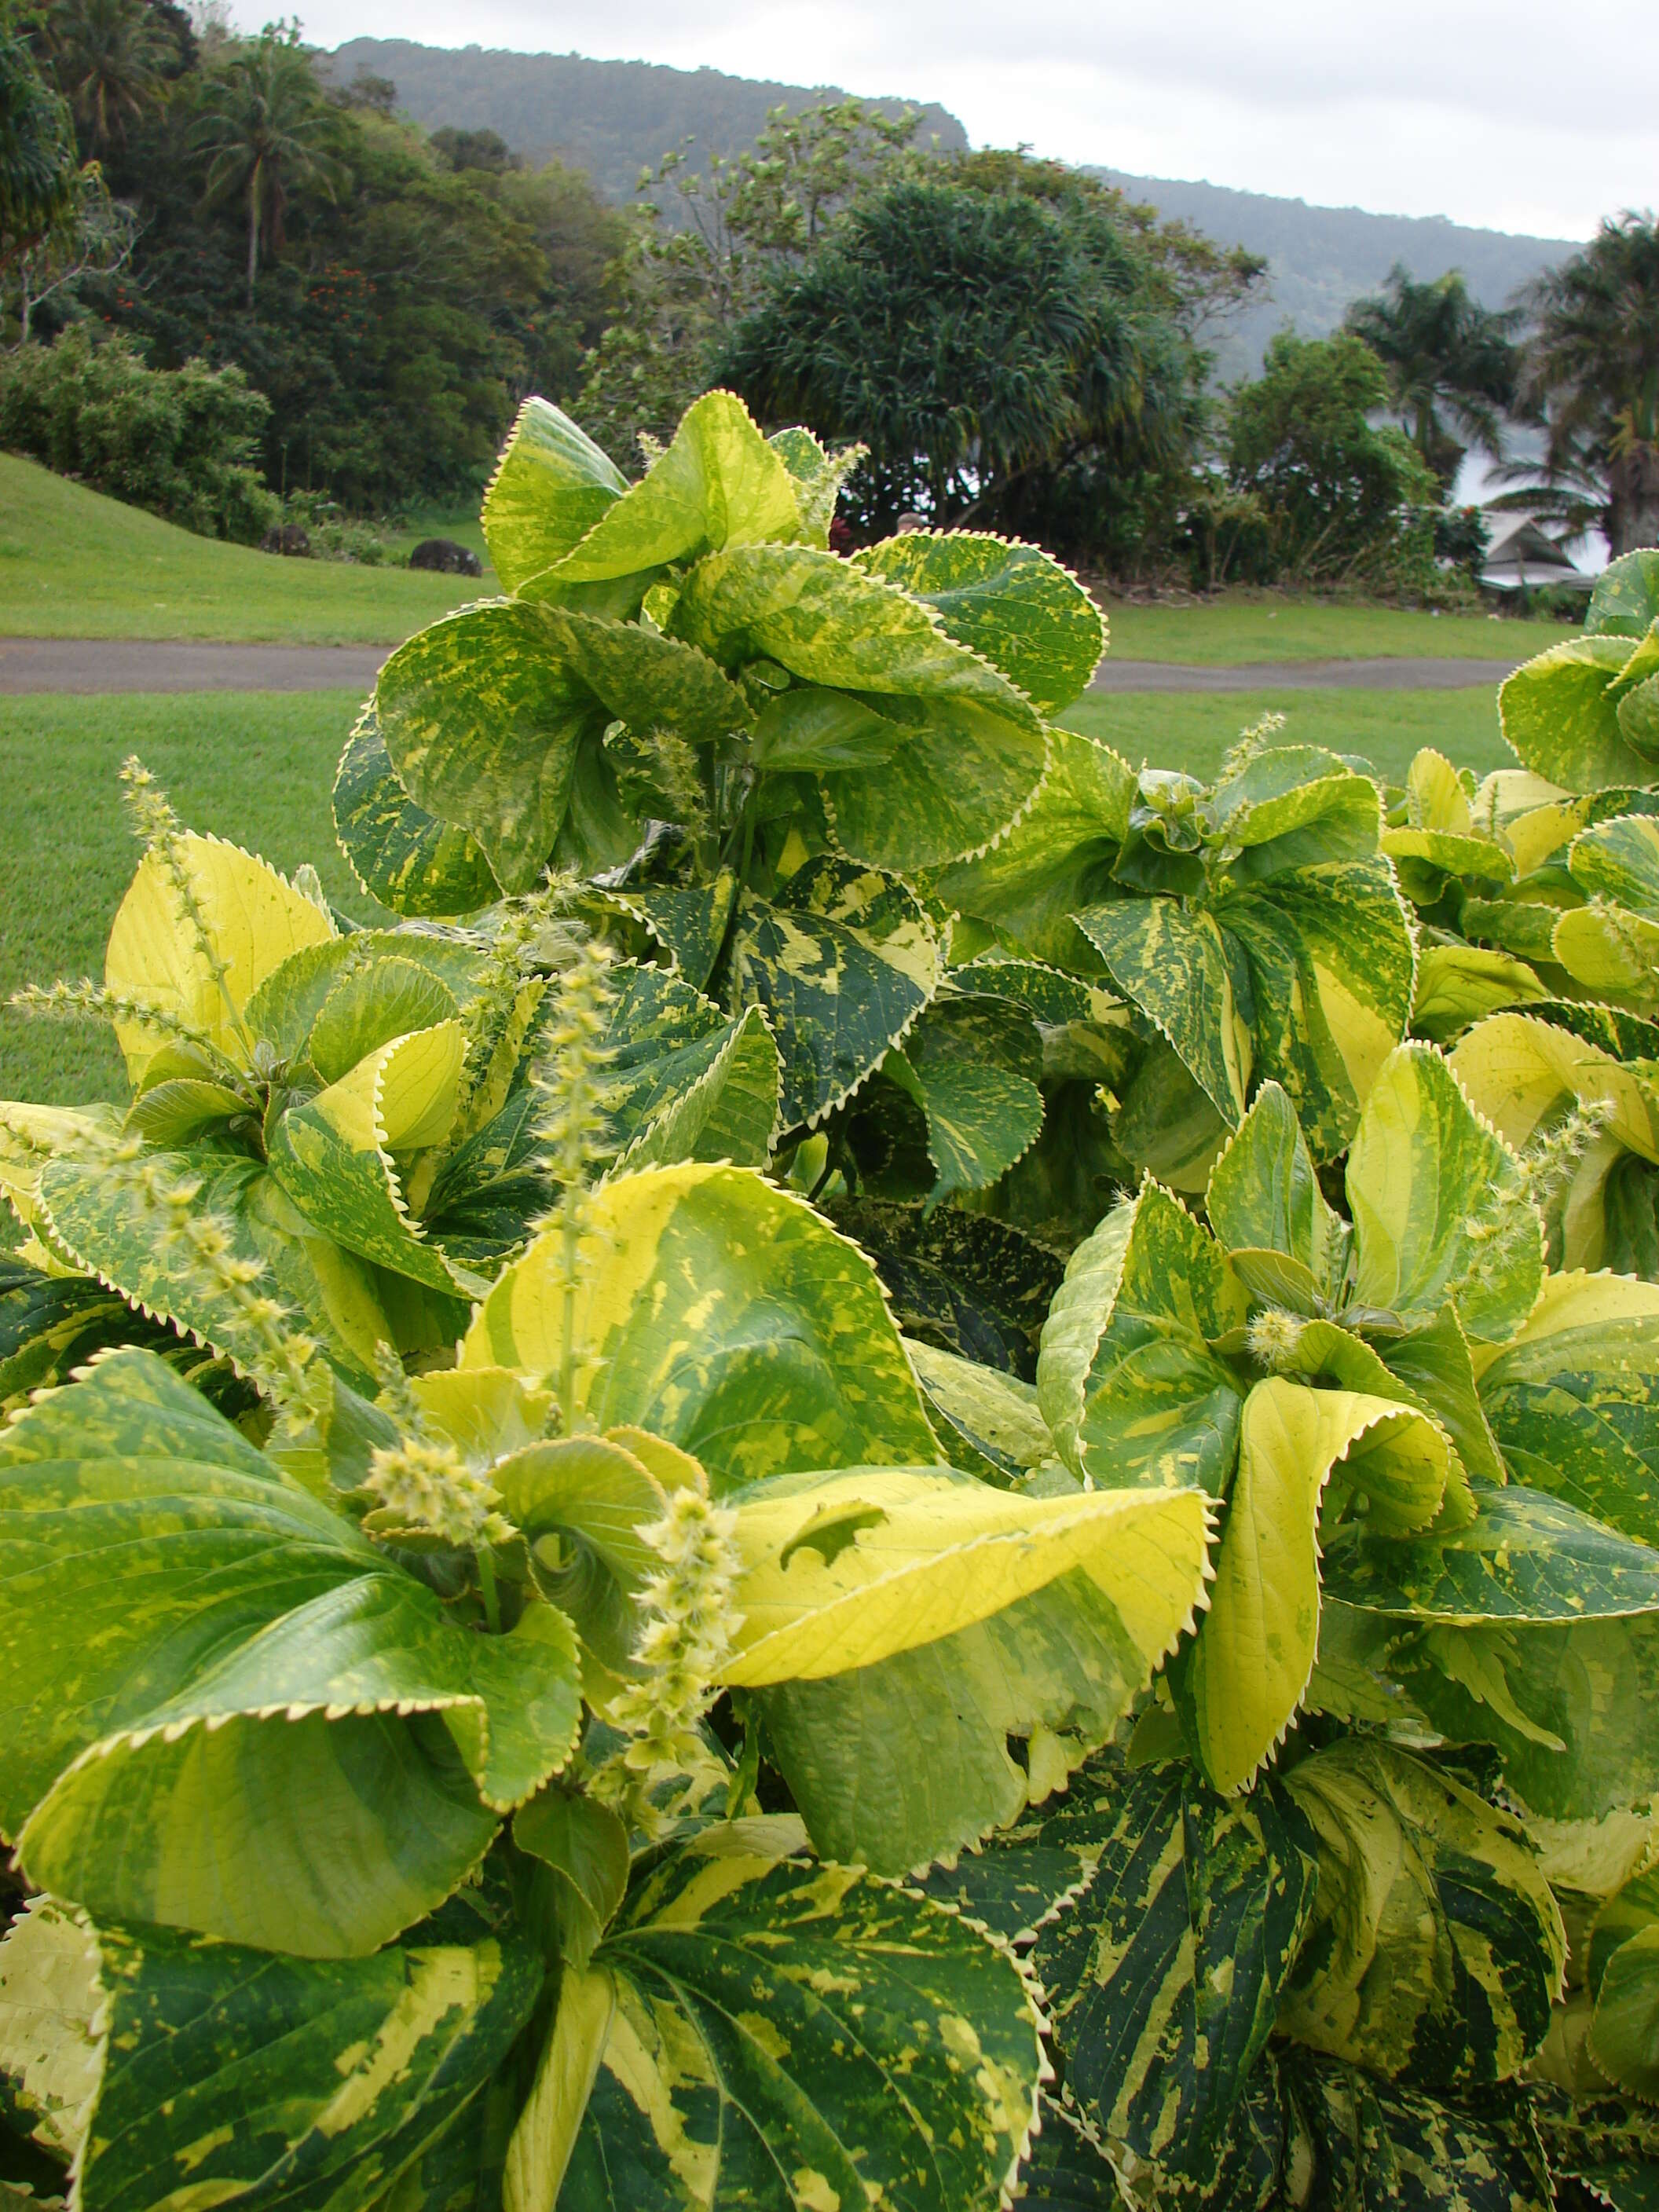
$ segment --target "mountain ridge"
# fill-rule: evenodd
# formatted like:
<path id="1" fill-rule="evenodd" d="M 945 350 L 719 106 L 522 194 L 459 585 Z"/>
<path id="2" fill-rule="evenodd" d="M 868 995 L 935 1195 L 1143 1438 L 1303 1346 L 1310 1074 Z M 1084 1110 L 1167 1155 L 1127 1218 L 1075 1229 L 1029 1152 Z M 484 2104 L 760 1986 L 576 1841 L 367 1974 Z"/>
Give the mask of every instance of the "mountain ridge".
<path id="1" fill-rule="evenodd" d="M 399 106 L 421 125 L 491 129 L 535 162 L 556 155 L 586 170 L 605 197 L 620 203 L 633 196 L 641 173 L 690 137 L 699 154 L 733 155 L 752 143 L 771 109 L 843 96 L 839 88 L 742 78 L 718 70 L 481 47 L 436 48 L 406 40 L 362 38 L 343 44 L 325 62 L 337 82 L 362 70 L 396 83 Z M 1498 308 L 1580 242 L 1484 229 L 1440 217 L 1413 217 L 1334 207 L 1194 180 L 1152 179 L 1105 165 L 1079 165 L 1171 219 L 1184 220 L 1224 245 L 1240 244 L 1269 260 L 1267 288 L 1212 337 L 1216 374 L 1224 381 L 1254 372 L 1273 332 L 1288 325 L 1304 336 L 1328 336 L 1352 300 L 1377 290 L 1397 260 L 1421 281 L 1460 267 L 1481 304 Z M 908 103 L 922 109 L 921 133 L 947 152 L 969 144 L 962 123 L 942 105 L 884 95 L 870 102 L 890 111 Z"/>

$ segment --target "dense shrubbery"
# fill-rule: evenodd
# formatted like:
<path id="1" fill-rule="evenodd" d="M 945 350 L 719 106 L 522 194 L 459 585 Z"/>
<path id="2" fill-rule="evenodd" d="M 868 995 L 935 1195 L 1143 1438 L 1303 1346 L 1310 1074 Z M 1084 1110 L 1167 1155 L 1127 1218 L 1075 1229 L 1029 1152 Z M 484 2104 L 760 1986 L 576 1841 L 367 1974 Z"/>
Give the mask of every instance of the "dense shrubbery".
<path id="1" fill-rule="evenodd" d="M 1092 604 L 1046 555 L 991 536 L 915 533 L 837 560 L 824 528 L 848 462 L 710 394 L 635 487 L 556 410 L 526 408 L 484 505 L 501 599 L 450 616 L 392 657 L 341 760 L 335 811 L 343 849 L 400 924 L 345 930 L 318 886 L 184 829 L 140 769 L 128 777 L 144 854 L 112 930 L 105 979 L 31 994 L 40 1012 L 112 1019 L 134 1091 L 125 1111 L 0 1108 L 0 1182 L 32 1236 L 0 1301 L 0 1394 L 27 1403 L 0 1438 L 0 1819 L 32 1894 L 0 1948 L 0 2181 L 104 2209 L 264 2202 L 705 2212 L 858 2204 L 989 2212 L 1016 2183 L 1039 2205 L 1454 2206 L 1462 2212 L 1640 2211 L 1656 2180 L 1659 1360 L 1659 554 L 1610 572 L 1589 626 L 1504 687 L 1503 722 L 1523 765 L 1476 782 L 1427 751 L 1396 793 L 1351 759 L 1246 732 L 1214 785 L 1143 769 L 1049 720 L 1085 686 L 1104 641 Z"/>
<path id="2" fill-rule="evenodd" d="M 237 368 L 214 369 L 197 357 L 170 371 L 149 368 L 137 346 L 117 334 L 99 341 L 82 325 L 52 346 L 31 345 L 0 358 L 0 447 L 32 456 L 54 470 L 206 536 L 256 542 L 280 510 L 256 467 L 260 440 L 270 408 Z"/>
<path id="3" fill-rule="evenodd" d="M 327 87 L 291 27 L 275 24 L 254 39 L 196 38 L 185 12 L 167 0 L 57 0 L 43 15 L 39 42 L 47 70 L 65 89 L 85 88 L 76 112 L 82 147 L 142 226 L 130 267 L 119 280 L 88 276 L 38 319 L 43 336 L 86 313 L 141 340 L 156 368 L 179 368 L 195 356 L 239 368 L 270 403 L 256 455 L 273 490 L 325 490 L 356 512 L 373 512 L 476 489 L 526 389 L 568 395 L 612 303 L 607 270 L 623 235 L 621 218 L 599 201 L 586 179 L 553 162 L 538 173 L 483 162 L 466 142 L 436 147 L 391 114 L 391 86 Z"/>
<path id="4" fill-rule="evenodd" d="M 1269 347 L 1261 376 L 1233 393 L 1226 419 L 1227 491 L 1249 512 L 1253 525 L 1235 532 L 1215 581 L 1231 574 L 1246 580 L 1369 586 L 1398 591 L 1420 590 L 1432 577 L 1439 486 L 1403 431 L 1374 419 L 1389 398 L 1383 367 L 1368 346 L 1352 335 L 1313 341 L 1281 334 Z"/>

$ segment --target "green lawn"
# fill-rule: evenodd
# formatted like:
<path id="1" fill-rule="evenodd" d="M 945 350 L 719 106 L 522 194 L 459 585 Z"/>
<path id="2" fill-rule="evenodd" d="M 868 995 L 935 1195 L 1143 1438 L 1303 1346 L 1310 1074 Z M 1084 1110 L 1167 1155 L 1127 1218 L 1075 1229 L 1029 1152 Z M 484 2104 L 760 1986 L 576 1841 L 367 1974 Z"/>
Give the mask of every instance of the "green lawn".
<path id="1" fill-rule="evenodd" d="M 189 826 L 231 837 L 289 871 L 307 859 L 316 864 L 331 897 L 359 920 L 379 910 L 359 891 L 335 841 L 330 803 L 333 769 L 361 701 L 350 690 L 322 693 L 67 697 L 33 695 L 6 701 L 0 716 L 0 778 L 9 800 L 0 814 L 0 1095 L 68 1103 L 125 1095 L 110 1033 L 98 1024 L 60 1024 L 21 1017 L 4 1003 L 21 984 L 88 974 L 100 978 L 108 928 L 137 860 L 122 807 L 118 771 L 127 753 L 137 751 L 162 781 Z"/>
<path id="2" fill-rule="evenodd" d="M 1401 781 L 1413 752 L 1429 744 L 1480 773 L 1516 764 L 1498 732 L 1493 689 L 1477 689 L 1418 692 L 1261 691 L 1212 693 L 1091 695 L 1064 712 L 1062 722 L 1109 742 L 1133 765 L 1182 769 L 1200 777 L 1212 777 L 1237 734 L 1273 710 L 1288 718 L 1283 741 L 1315 744 L 1367 758 L 1389 781 Z"/>
<path id="3" fill-rule="evenodd" d="M 137 860 L 120 803 L 118 768 L 135 750 L 161 778 L 190 825 L 233 838 L 286 870 L 311 859 L 333 898 L 360 920 L 376 911 L 357 889 L 335 842 L 329 799 L 334 766 L 359 702 L 354 692 L 12 698 L 0 720 L 0 776 L 11 801 L 0 815 L 0 1095 L 68 1103 L 123 1095 L 118 1060 L 107 1033 L 96 1025 L 47 1024 L 15 1014 L 3 1003 L 21 983 L 100 972 L 106 932 Z M 1239 731 L 1274 706 L 1288 713 L 1287 737 L 1362 753 L 1395 781 L 1419 745 L 1431 743 L 1481 770 L 1510 763 L 1498 736 L 1491 693 L 1129 695 L 1092 697 L 1068 712 L 1067 721 L 1109 740 L 1131 760 L 1210 775 Z"/>
<path id="4" fill-rule="evenodd" d="M 394 643 L 450 608 L 495 586 L 488 567 L 483 581 L 314 561 L 287 561 L 199 538 L 53 476 L 33 463 L 0 453 L 0 635 Z M 1327 658 L 1470 657 L 1519 660 L 1574 633 L 1563 624 L 1449 617 L 1241 592 L 1200 606 L 1113 604 L 1109 610 L 1114 659 L 1223 665 Z M 484 556 L 483 534 L 471 509 L 436 508 L 410 514 L 383 534 L 393 550 L 405 554 L 424 536 L 452 536 Z"/>
<path id="5" fill-rule="evenodd" d="M 1110 658 L 1202 665 L 1239 665 L 1279 660 L 1397 657 L 1501 659 L 1516 662 L 1578 633 L 1574 627 L 1552 622 L 1526 622 L 1488 616 L 1437 616 L 1424 612 L 1294 598 L 1277 593 L 1237 592 L 1203 605 L 1155 605 L 1109 602 Z"/>
<path id="6" fill-rule="evenodd" d="M 0 453 L 0 636 L 109 637 L 334 643 L 392 643 L 483 591 L 494 582 L 312 560 L 287 560 L 198 537 L 53 475 L 33 462 Z M 409 544 L 437 532 L 422 528 L 408 538 Z"/>
<path id="7" fill-rule="evenodd" d="M 391 552 L 405 558 L 416 544 L 430 538 L 447 538 L 465 545 L 477 554 L 486 568 L 486 582 L 494 589 L 495 583 L 477 502 L 465 507 L 437 507 L 414 509 L 381 529 L 379 533 Z"/>

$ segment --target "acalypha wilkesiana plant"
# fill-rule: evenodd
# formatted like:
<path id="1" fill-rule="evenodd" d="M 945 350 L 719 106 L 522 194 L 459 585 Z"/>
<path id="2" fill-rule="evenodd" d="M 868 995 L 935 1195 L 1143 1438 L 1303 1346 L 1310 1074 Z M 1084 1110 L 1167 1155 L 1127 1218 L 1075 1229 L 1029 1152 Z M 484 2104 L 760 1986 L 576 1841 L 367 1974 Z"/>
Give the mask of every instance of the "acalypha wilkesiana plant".
<path id="1" fill-rule="evenodd" d="M 36 1012 L 112 1022 L 132 1094 L 125 1108 L 0 1107 L 0 1183 L 27 1236 L 0 1286 L 0 1825 L 16 1868 L 0 1964 L 0 2197 L 94 2212 L 988 2212 L 1015 2194 L 1060 2212 L 1116 2204 L 1650 2212 L 1659 2170 L 1659 554 L 1614 564 L 1577 639 L 1517 671 L 1499 703 L 1520 765 L 1478 781 L 1427 750 L 1394 791 L 1360 759 L 1249 731 L 1212 783 L 1143 768 L 1060 723 L 1105 644 L 1093 603 L 1048 556 L 989 536 L 919 532 L 838 559 L 824 535 L 847 460 L 713 392 L 633 484 L 556 409 L 525 407 L 483 505 L 500 597 L 455 612 L 393 653 L 344 750 L 334 796 L 341 844 L 383 919 L 354 927 L 321 889 L 185 827 L 137 763 L 126 780 L 143 857 L 112 929 L 104 977 L 24 994 Z"/>

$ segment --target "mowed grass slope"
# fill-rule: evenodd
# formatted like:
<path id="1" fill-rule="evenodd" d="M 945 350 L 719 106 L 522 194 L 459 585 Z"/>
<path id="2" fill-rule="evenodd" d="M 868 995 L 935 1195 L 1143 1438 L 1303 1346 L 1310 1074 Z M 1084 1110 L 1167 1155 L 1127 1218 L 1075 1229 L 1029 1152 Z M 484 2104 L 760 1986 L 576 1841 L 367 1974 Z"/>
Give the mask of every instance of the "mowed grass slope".
<path id="1" fill-rule="evenodd" d="M 487 562 L 482 580 L 314 561 L 286 560 L 194 536 L 13 456 L 0 454 L 0 636 L 108 637 L 302 643 L 394 643 L 454 606 L 497 588 Z M 1259 592 L 1238 592 L 1194 606 L 1108 603 L 1113 659 L 1226 665 L 1305 659 L 1389 657 L 1503 659 L 1515 663 L 1576 633 L 1561 623 L 1445 616 Z M 412 516 L 384 534 L 389 546 L 404 555 L 426 536 L 451 536 L 486 557 L 476 514 L 436 509 Z"/>
<path id="2" fill-rule="evenodd" d="M 318 866 L 331 897 L 358 921 L 378 911 L 357 888 L 335 841 L 329 794 L 337 759 L 360 701 L 350 690 L 307 694 L 11 698 L 0 706 L 0 774 L 9 802 L 0 812 L 0 1096 L 68 1104 L 126 1095 L 109 1032 L 98 1024 L 52 1024 L 15 1013 L 4 1003 L 21 984 L 100 973 L 109 926 L 137 860 L 121 803 L 118 768 L 136 751 L 164 783 L 189 826 L 231 838 L 288 872 L 307 859 Z M 1492 693 L 1484 690 L 1413 694 L 1252 693 L 1097 696 L 1068 710 L 1065 720 L 1109 742 L 1129 760 L 1211 776 L 1239 732 L 1276 707 L 1287 714 L 1286 738 L 1362 755 L 1396 782 L 1419 746 L 1430 744 L 1480 771 L 1512 763 L 1498 734 Z"/>
<path id="3" fill-rule="evenodd" d="M 492 572 L 477 580 L 315 560 L 284 559 L 198 536 L 70 482 L 24 459 L 0 453 L 0 635 L 307 643 L 394 643 L 462 603 L 495 590 Z"/>
<path id="4" fill-rule="evenodd" d="M 1115 661 L 1152 660 L 1185 665 L 1238 665 L 1288 660 L 1393 658 L 1504 659 L 1514 664 L 1581 633 L 1576 625 L 1481 615 L 1457 616 L 1242 590 L 1202 604 L 1172 605 L 1107 601 L 1111 659 Z"/>

